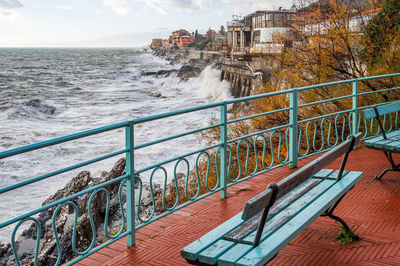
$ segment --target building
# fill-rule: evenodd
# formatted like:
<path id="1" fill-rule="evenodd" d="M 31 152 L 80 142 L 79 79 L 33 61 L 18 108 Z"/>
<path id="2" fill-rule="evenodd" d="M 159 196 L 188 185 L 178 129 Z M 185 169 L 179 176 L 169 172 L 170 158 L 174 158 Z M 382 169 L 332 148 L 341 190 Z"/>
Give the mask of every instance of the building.
<path id="1" fill-rule="evenodd" d="M 161 39 L 152 39 L 152 42 L 150 46 L 152 50 L 153 49 L 159 48 L 163 46 L 163 40 Z"/>
<path id="2" fill-rule="evenodd" d="M 169 47 L 169 40 L 167 39 L 163 40 L 162 41 L 162 47 L 165 48 Z"/>
<path id="3" fill-rule="evenodd" d="M 190 44 L 194 42 L 194 38 L 187 30 L 181 29 L 176 31 L 175 31 L 170 35 L 168 40 L 171 47 L 176 47 L 181 49 L 186 47 Z"/>
<path id="4" fill-rule="evenodd" d="M 275 39 L 276 34 L 287 36 L 291 36 L 291 27 L 294 23 L 298 14 L 297 10 L 293 5 L 292 9 L 288 10 L 281 9 L 272 11 L 256 11 L 242 18 L 243 17 L 234 16 L 232 21 L 228 23 L 228 43 L 232 48 L 233 53 L 234 52 L 275 53 L 280 51 L 280 49 L 277 50 L 277 43 Z"/>
<path id="5" fill-rule="evenodd" d="M 216 36 L 217 36 L 217 32 L 213 30 L 210 28 L 208 28 L 210 29 L 206 32 L 205 37 L 211 39 L 211 40 L 215 40 Z"/>
<path id="6" fill-rule="evenodd" d="M 188 36 L 182 36 L 180 37 L 178 42 L 177 45 L 178 48 L 182 49 L 188 46 L 193 43 L 194 43 L 194 37 L 190 35 L 186 35 Z"/>

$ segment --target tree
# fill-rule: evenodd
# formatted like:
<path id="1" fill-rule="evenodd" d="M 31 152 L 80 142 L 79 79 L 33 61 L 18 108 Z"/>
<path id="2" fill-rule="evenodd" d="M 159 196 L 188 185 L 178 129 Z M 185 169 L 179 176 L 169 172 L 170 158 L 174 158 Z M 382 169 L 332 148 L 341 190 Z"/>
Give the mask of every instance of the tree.
<path id="1" fill-rule="evenodd" d="M 198 46 L 198 49 L 203 50 L 204 50 L 204 48 L 210 44 L 212 40 L 210 39 L 212 38 L 208 38 L 206 39 L 205 39 L 202 41 L 201 42 Z"/>
<path id="2" fill-rule="evenodd" d="M 342 79 L 347 79 L 361 77 L 365 75 L 365 70 L 363 66 L 359 64 L 357 52 L 360 48 L 358 36 L 349 26 L 351 18 L 354 14 L 348 12 L 347 6 L 338 0 L 332 0 L 327 3 L 322 1 L 316 10 L 307 14 L 307 16 L 298 19 L 293 28 L 294 36 L 277 36 L 281 44 L 284 47 L 282 53 L 276 57 L 280 79 L 284 79 L 288 87 L 296 87 Z"/>
<path id="3" fill-rule="evenodd" d="M 223 36 L 227 35 L 226 34 L 226 31 L 224 26 L 222 24 L 220 27 L 219 34 Z"/>
<path id="4" fill-rule="evenodd" d="M 396 0 L 386 0 L 383 4 L 381 11 L 371 19 L 366 28 L 362 40 L 363 47 L 360 53 L 362 62 L 367 65 L 368 72 L 373 75 L 388 73 L 395 73 L 400 71 L 400 1 Z"/>

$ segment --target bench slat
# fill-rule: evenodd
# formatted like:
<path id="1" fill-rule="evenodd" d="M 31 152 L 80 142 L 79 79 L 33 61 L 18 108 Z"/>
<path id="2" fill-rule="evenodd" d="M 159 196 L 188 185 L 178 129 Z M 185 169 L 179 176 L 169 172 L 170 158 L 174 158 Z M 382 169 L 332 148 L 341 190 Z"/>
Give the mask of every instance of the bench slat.
<path id="1" fill-rule="evenodd" d="M 239 243 L 240 244 L 237 244 L 218 259 L 218 266 L 226 266 L 235 265 L 236 260 L 237 261 L 247 253 L 253 248 L 252 245 L 248 245 Z"/>
<path id="2" fill-rule="evenodd" d="M 315 186 L 321 181 L 317 179 L 309 179 L 302 184 L 296 189 L 289 192 L 283 197 L 275 202 L 275 203 L 271 208 L 267 217 L 271 217 L 283 208 L 290 202 L 298 198 Z M 258 224 L 260 218 L 262 213 L 256 215 L 229 233 L 224 236 L 224 239 L 231 241 L 238 242 L 252 231 L 253 231 L 257 228 Z"/>
<path id="3" fill-rule="evenodd" d="M 315 179 L 325 179 L 336 180 L 340 171 L 339 170 L 335 170 L 335 171 L 331 169 L 324 169 L 314 175 L 312 178 Z M 344 170 L 342 174 L 343 177 L 345 175 L 349 172 L 345 170 Z M 325 172 L 321 172 L 324 170 L 325 170 Z M 325 175 L 322 175 L 323 174 Z"/>
<path id="4" fill-rule="evenodd" d="M 383 140 L 383 136 L 381 135 L 378 136 L 364 141 L 364 145 L 369 146 L 373 145 L 375 142 Z M 400 130 L 395 130 L 397 131 L 393 131 L 386 133 L 387 138 L 392 139 L 392 138 L 400 135 Z"/>
<path id="5" fill-rule="evenodd" d="M 387 133 L 387 140 L 384 140 L 382 136 L 379 136 L 365 141 L 363 144 L 369 148 L 378 149 L 384 151 L 396 152 L 400 152 L 400 130 L 398 130 Z"/>
<path id="6" fill-rule="evenodd" d="M 327 191 L 309 205 L 287 223 L 276 231 L 269 237 L 260 243 L 260 245 L 253 249 L 251 251 L 238 261 L 237 265 L 263 265 L 276 255 L 280 249 L 281 249 L 286 245 L 308 226 L 335 202 L 339 199 L 352 187 L 361 179 L 363 174 L 360 172 L 351 172 L 337 182 Z"/>
<path id="7" fill-rule="evenodd" d="M 195 241 L 190 244 L 184 248 L 181 252 L 182 257 L 189 260 L 196 261 L 198 258 L 199 253 L 210 246 L 223 237 L 223 236 L 234 228 L 243 223 L 243 220 L 241 219 L 242 211 L 227 221 L 211 231 Z"/>
<path id="8" fill-rule="evenodd" d="M 377 107 L 377 110 L 379 115 L 383 115 L 391 113 L 400 111 L 400 102 L 396 102 L 394 103 L 388 104 Z M 373 108 L 369 108 L 369 109 L 364 110 L 364 115 L 366 119 L 369 119 L 377 116 Z"/>
<path id="9" fill-rule="evenodd" d="M 219 240 L 214 244 L 210 246 L 199 254 L 199 260 L 200 262 L 212 265 L 216 263 L 219 257 L 232 247 L 236 244 L 235 243 L 230 241 L 223 240 Z"/>
<path id="10" fill-rule="evenodd" d="M 391 137 L 391 139 L 396 140 L 400 140 L 400 131 L 397 130 L 397 135 Z"/>
<path id="11" fill-rule="evenodd" d="M 310 204 L 317 198 L 329 189 L 332 185 L 337 182 L 333 180 L 324 180 L 319 184 L 304 195 L 304 196 L 290 204 L 287 208 L 284 209 L 269 221 L 268 220 L 265 226 L 261 238 L 261 242 L 269 235 L 295 216 Z M 256 233 L 255 231 L 242 240 L 242 243 L 249 244 L 253 243 Z"/>
<path id="12" fill-rule="evenodd" d="M 400 141 L 396 140 L 394 140 L 388 143 L 384 144 L 382 148 L 388 150 L 392 151 L 396 151 L 396 147 L 400 145 Z"/>
<path id="13" fill-rule="evenodd" d="M 380 140 L 373 143 L 372 146 L 378 148 L 383 148 L 385 144 L 391 143 L 394 142 L 390 139 L 386 140 Z"/>

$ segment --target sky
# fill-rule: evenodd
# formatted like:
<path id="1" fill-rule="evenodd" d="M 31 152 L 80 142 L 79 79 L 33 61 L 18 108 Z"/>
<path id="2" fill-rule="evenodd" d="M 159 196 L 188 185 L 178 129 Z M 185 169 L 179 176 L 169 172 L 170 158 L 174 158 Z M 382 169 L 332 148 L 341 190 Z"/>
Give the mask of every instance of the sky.
<path id="1" fill-rule="evenodd" d="M 210 27 L 217 30 L 231 19 L 233 14 L 240 15 L 245 15 L 257 10 L 267 10 L 292 7 L 293 0 L 161 0 L 0 0 L 0 47 L 82 47 L 86 46 L 93 47 L 109 46 L 114 47 L 135 47 L 148 45 L 152 38 L 165 38 L 174 30 L 183 28 L 192 32 L 198 29 L 200 33 L 205 32 Z"/>

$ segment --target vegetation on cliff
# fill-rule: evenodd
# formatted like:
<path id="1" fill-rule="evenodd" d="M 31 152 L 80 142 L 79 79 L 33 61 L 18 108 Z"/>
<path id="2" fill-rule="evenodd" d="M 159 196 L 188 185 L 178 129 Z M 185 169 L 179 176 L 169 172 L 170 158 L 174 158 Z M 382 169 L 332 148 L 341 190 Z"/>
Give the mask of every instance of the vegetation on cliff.
<path id="1" fill-rule="evenodd" d="M 304 21 L 298 21 L 294 29 L 295 40 L 282 36 L 275 36 L 285 47 L 282 53 L 275 56 L 275 67 L 268 83 L 256 92 L 262 93 L 342 80 L 357 78 L 380 74 L 399 72 L 400 3 L 394 0 L 386 0 L 381 8 L 381 3 L 356 5 L 355 1 L 328 0 L 313 6 L 313 12 L 308 16 L 309 20 L 304 30 Z M 276 165 L 287 158 L 287 131 L 284 127 L 278 133 L 264 133 L 267 139 L 271 138 L 272 145 L 266 145 L 261 138 L 255 136 L 247 138 L 248 142 L 234 142 L 229 145 L 232 150 L 230 179 L 245 177 L 255 169 L 262 169 L 267 165 Z M 350 130 L 350 116 L 349 112 L 344 116 L 336 118 L 331 116 L 324 120 L 320 119 L 308 126 L 306 122 L 299 124 L 299 129 L 302 133 L 301 137 L 300 153 L 304 154 L 309 148 L 317 151 L 329 134 L 333 136 L 331 125 L 335 122 L 340 136 L 347 136 Z M 228 139 L 233 139 L 260 131 L 289 123 L 289 111 L 284 111 L 269 115 L 264 115 L 229 125 Z M 231 119 L 257 114 L 289 107 L 289 99 L 285 96 L 274 96 L 267 99 L 256 100 L 246 105 L 235 107 L 235 112 L 230 115 Z M 303 104 L 326 100 L 352 94 L 352 84 L 342 84 L 303 91 L 299 95 L 299 104 Z M 300 108 L 298 112 L 299 120 L 340 112 L 352 109 L 352 98 L 346 98 L 315 105 L 311 105 Z M 399 91 L 388 91 L 380 93 L 358 96 L 358 107 L 399 99 Z M 399 78 L 388 78 L 377 81 L 363 81 L 358 83 L 358 92 L 375 91 L 392 87 L 399 82 Z M 215 144 L 220 138 L 220 131 L 216 129 L 203 133 L 202 138 L 208 139 L 209 144 Z M 372 11 L 379 12 L 372 20 L 368 19 Z M 365 123 L 360 121 L 360 129 L 364 131 Z M 307 137 L 312 147 L 305 145 Z M 306 126 L 311 134 L 305 136 Z M 216 181 L 215 169 L 213 175 Z"/>

